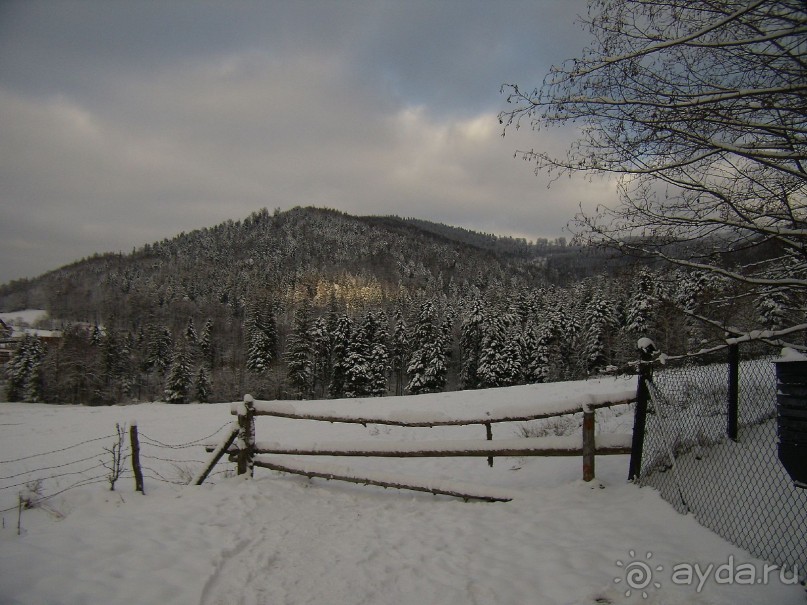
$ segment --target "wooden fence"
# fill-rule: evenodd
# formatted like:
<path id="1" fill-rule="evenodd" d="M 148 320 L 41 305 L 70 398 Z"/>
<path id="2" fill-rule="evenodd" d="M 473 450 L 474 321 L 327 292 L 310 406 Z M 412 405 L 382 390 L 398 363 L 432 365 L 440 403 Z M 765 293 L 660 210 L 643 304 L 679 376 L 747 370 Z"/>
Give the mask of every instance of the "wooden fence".
<path id="1" fill-rule="evenodd" d="M 440 414 L 426 414 L 400 413 L 351 416 L 330 411 L 317 413 L 288 402 L 254 401 L 250 395 L 245 396 L 244 401 L 233 405 L 231 412 L 237 419 L 226 437 L 217 447 L 207 448 L 213 454 L 209 463 L 194 481 L 200 485 L 225 453 L 237 464 L 237 474 L 251 476 L 255 466 L 312 477 L 317 477 L 460 497 L 466 500 L 505 501 L 512 499 L 513 494 L 507 490 L 490 488 L 451 481 L 427 480 L 418 477 L 366 472 L 357 473 L 336 465 L 297 460 L 286 456 L 380 457 L 486 457 L 492 467 L 494 457 L 555 456 L 582 456 L 583 480 L 590 481 L 595 478 L 595 455 L 631 454 L 632 435 L 595 434 L 595 414 L 597 409 L 636 402 L 636 393 L 620 393 L 617 397 L 586 403 L 570 403 L 545 409 L 528 407 L 497 413 L 489 411 L 481 417 L 447 418 Z M 388 442 L 377 441 L 345 442 L 288 445 L 257 441 L 255 437 L 255 416 L 267 416 L 333 423 L 374 424 L 408 427 L 423 427 L 480 425 L 485 427 L 486 440 L 455 440 Z M 492 424 L 508 422 L 520 422 L 566 415 L 583 413 L 582 440 L 575 436 L 524 438 L 493 440 Z"/>

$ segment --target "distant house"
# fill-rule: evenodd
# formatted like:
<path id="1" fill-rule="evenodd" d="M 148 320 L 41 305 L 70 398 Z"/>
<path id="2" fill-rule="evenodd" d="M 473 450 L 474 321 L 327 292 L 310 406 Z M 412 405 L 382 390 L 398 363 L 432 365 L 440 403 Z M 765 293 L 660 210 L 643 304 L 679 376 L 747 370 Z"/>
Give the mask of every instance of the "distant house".
<path id="1" fill-rule="evenodd" d="M 0 318 L 0 340 L 5 339 L 11 338 L 13 331 L 12 327 L 8 325 Z"/>
<path id="2" fill-rule="evenodd" d="M 27 335 L 35 336 L 41 340 L 44 344 L 52 344 L 58 342 L 62 336 L 62 332 L 54 330 L 46 330 L 30 328 L 16 328 L 0 319 L 0 374 L 2 371 L 2 367 L 10 361 L 19 344 L 19 341 Z"/>
<path id="3" fill-rule="evenodd" d="M 13 329 L 0 318 L 0 370 L 2 370 L 2 366 L 6 364 L 10 360 L 16 346 L 16 342 L 12 337 L 13 333 Z"/>

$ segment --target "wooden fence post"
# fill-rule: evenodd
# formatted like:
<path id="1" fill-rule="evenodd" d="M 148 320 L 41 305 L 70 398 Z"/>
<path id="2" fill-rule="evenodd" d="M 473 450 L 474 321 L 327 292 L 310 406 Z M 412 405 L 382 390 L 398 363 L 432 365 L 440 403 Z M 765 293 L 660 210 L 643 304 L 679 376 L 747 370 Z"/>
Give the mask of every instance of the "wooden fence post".
<path id="1" fill-rule="evenodd" d="M 488 441 L 492 441 L 492 428 L 491 423 L 487 422 L 489 423 L 485 423 L 486 431 L 486 437 Z M 493 467 L 494 462 L 494 458 L 491 456 L 487 458 L 489 467 Z"/>
<path id="2" fill-rule="evenodd" d="M 656 349 L 651 339 L 641 338 L 638 343 L 640 359 L 637 388 L 637 399 L 635 412 L 631 455 L 628 480 L 638 479 L 641 470 L 642 454 L 645 432 L 647 406 L 650 399 L 649 389 L 646 383 L 652 379 L 652 353 Z"/>
<path id="3" fill-rule="evenodd" d="M 731 344 L 728 348 L 728 362 L 729 366 L 728 389 L 727 416 L 727 435 L 729 439 L 736 442 L 738 438 L 738 414 L 739 392 L 739 344 Z"/>
<path id="4" fill-rule="evenodd" d="M 239 448 L 237 464 L 237 475 L 247 474 L 249 478 L 253 476 L 254 464 L 254 449 L 255 437 L 254 414 L 254 398 L 250 395 L 245 395 L 243 405 L 238 414 L 238 418 L 239 432 L 238 436 L 239 442 Z"/>
<path id="5" fill-rule="evenodd" d="M 595 478 L 595 412 L 586 404 L 583 409 L 583 420 L 582 433 L 583 441 L 582 445 L 583 467 L 583 480 L 587 482 Z"/>
<path id="6" fill-rule="evenodd" d="M 132 465 L 135 481 L 135 490 L 144 494 L 144 488 L 143 477 L 141 468 L 139 455 L 140 451 L 138 431 L 137 423 L 133 420 L 130 424 L 130 441 L 132 456 Z"/>
<path id="7" fill-rule="evenodd" d="M 201 485 L 224 454 L 228 452 L 229 449 L 235 441 L 239 434 L 240 430 L 239 426 L 236 424 L 230 428 L 230 432 L 213 452 L 210 460 L 207 465 L 195 478 L 193 482 L 196 485 Z"/>

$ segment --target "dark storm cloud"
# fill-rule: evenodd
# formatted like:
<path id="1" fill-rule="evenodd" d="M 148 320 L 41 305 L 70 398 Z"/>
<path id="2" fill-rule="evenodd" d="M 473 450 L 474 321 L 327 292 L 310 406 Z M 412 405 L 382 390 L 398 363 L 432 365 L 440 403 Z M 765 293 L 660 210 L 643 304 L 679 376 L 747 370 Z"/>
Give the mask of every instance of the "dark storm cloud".
<path id="1" fill-rule="evenodd" d="M 551 63 L 573 55 L 586 39 L 571 22 L 582 2 L 227 2 L 98 2 L 15 2 L 0 4 L 0 262 L 0 282 L 41 272 L 97 251 L 121 250 L 229 218 L 240 219 L 257 208 L 316 204 L 360 214 L 396 213 L 529 238 L 558 235 L 581 201 L 592 202 L 611 196 L 609 185 L 564 181 L 547 191 L 546 179 L 533 176 L 530 165 L 512 159 L 514 149 L 538 145 L 535 133 L 512 133 L 502 140 L 496 115 L 504 104 L 498 90 L 503 82 L 537 83 Z M 566 133 L 541 133 L 541 145 L 560 146 Z"/>

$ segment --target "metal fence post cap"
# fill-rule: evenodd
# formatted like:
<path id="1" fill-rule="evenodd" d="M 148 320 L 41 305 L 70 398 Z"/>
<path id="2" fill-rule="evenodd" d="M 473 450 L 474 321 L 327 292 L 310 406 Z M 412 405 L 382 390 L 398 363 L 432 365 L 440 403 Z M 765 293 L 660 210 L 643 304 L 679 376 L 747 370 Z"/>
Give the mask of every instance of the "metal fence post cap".
<path id="1" fill-rule="evenodd" d="M 655 351 L 656 347 L 654 343 L 651 339 L 646 337 L 643 337 L 637 340 L 637 348 L 644 353 L 649 354 Z"/>

